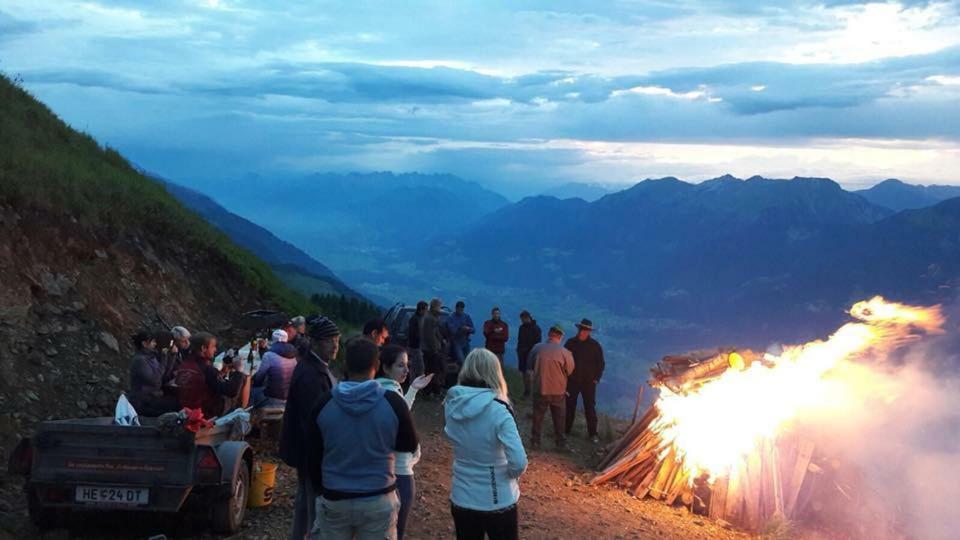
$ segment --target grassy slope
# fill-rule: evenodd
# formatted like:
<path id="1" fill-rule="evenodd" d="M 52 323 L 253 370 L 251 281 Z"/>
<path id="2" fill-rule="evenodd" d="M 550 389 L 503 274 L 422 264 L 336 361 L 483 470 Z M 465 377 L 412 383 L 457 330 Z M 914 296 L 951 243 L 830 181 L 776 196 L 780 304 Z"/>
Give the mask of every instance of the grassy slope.
<path id="1" fill-rule="evenodd" d="M 8 78 L 0 74 L 0 202 L 21 209 L 32 208 L 73 217 L 81 224 L 99 228 L 114 234 L 131 229 L 162 237 L 176 238 L 178 242 L 221 258 L 224 265 L 235 268 L 249 285 L 274 301 L 283 310 L 301 313 L 312 311 L 309 302 L 302 296 L 283 284 L 266 264 L 251 253 L 239 247 L 195 213 L 184 207 L 159 184 L 140 174 L 115 150 L 99 146 L 94 139 L 71 128 L 45 106 Z"/>

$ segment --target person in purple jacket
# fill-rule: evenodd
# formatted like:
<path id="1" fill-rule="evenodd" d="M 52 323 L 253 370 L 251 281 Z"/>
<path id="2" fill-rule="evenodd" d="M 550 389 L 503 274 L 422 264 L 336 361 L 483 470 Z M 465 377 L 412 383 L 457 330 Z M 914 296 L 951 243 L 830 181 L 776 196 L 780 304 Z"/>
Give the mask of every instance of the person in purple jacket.
<path id="1" fill-rule="evenodd" d="M 275 330 L 272 335 L 270 348 L 264 354 L 258 369 L 252 378 L 252 385 L 251 396 L 254 407 L 276 407 L 283 406 L 286 402 L 293 374 L 297 364 L 297 347 L 287 342 L 287 333 L 283 330 Z"/>

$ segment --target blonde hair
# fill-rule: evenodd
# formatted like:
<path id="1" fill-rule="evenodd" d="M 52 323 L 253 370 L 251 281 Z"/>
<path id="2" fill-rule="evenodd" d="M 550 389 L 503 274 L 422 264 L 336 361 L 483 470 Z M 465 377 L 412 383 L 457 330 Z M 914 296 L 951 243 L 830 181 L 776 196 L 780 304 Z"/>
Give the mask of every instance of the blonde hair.
<path id="1" fill-rule="evenodd" d="M 508 388 L 502 372 L 498 357 L 486 348 L 475 348 L 467 355 L 458 377 L 458 383 L 462 385 L 473 386 L 480 384 L 493 390 L 499 399 L 509 402 Z"/>

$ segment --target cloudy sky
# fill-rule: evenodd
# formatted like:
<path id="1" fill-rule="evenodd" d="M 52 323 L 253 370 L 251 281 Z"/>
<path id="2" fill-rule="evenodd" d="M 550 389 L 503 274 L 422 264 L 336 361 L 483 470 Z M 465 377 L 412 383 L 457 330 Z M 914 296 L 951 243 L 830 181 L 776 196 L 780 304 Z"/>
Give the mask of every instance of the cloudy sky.
<path id="1" fill-rule="evenodd" d="M 829 176 L 852 187 L 892 176 L 919 183 L 960 183 L 960 2 L 796 2 L 627 0 L 604 2 L 551 1 L 294 2 L 222 0 L 138 1 L 0 0 L 0 71 L 23 78 L 24 85 L 72 125 L 117 148 L 142 167 L 187 184 L 214 179 L 272 177 L 316 171 L 446 171 L 520 191 L 571 180 L 615 184 L 668 175 L 697 180 L 729 172 L 741 176 Z"/>

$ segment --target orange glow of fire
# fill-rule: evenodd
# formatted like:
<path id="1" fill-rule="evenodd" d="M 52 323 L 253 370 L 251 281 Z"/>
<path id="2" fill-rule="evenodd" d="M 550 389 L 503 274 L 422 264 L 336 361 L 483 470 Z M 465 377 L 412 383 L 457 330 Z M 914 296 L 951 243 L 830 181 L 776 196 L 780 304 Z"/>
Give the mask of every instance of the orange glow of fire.
<path id="1" fill-rule="evenodd" d="M 917 307 L 885 301 L 881 296 L 854 304 L 849 313 L 857 321 L 845 324 L 826 340 L 786 347 L 780 356 L 766 355 L 764 363 L 756 362 L 743 371 L 728 369 L 722 376 L 682 395 L 663 387 L 657 403 L 661 415 L 652 427 L 668 442 L 693 478 L 705 473 L 714 478 L 728 475 L 736 464 L 759 447 L 764 438 L 774 438 L 795 421 L 832 405 L 842 409 L 842 400 L 830 399 L 837 392 L 838 380 L 831 380 L 831 371 L 840 364 L 867 355 L 883 355 L 923 335 L 942 332 L 944 320 L 940 307 Z M 857 380 L 841 380 L 839 386 L 857 384 Z"/>

